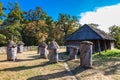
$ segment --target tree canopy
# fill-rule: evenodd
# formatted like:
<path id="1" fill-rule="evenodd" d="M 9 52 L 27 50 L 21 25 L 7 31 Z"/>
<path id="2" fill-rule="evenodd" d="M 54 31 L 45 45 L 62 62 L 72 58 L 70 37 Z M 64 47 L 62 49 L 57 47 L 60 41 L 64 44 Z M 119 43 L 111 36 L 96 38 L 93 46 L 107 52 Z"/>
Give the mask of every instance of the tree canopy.
<path id="1" fill-rule="evenodd" d="M 114 26 L 109 27 L 110 33 L 110 35 L 116 39 L 116 47 L 120 49 L 120 26 L 112 25 Z"/>
<path id="2" fill-rule="evenodd" d="M 58 20 L 54 21 L 51 16 L 47 15 L 47 13 L 39 6 L 37 6 L 33 9 L 29 9 L 31 10 L 25 11 L 21 10 L 21 8 L 18 2 L 14 2 L 14 3 L 9 2 L 8 5 L 9 6 L 5 8 L 3 4 L 1 2 L 0 5 L 0 41 L 0 46 L 2 46 L 6 44 L 7 42 L 11 40 L 11 36 L 13 36 L 13 40 L 16 42 L 19 42 L 17 41 L 22 40 L 25 44 L 26 45 L 37 45 L 44 41 L 47 43 L 49 43 L 53 40 L 56 40 L 60 46 L 65 44 L 65 38 L 78 29 L 82 25 L 79 22 L 78 18 L 76 16 L 72 16 L 68 14 L 64 14 L 62 13 L 58 14 Z M 110 35 L 112 35 L 117 41 L 117 47 L 120 48 L 120 30 L 119 26 L 115 26 L 115 25 L 110 27 Z M 94 27 L 98 27 L 99 25 L 95 23 L 92 23 L 88 25 L 90 25 Z M 5 14 L 4 10 L 8 10 L 9 13 L 7 14 Z"/>

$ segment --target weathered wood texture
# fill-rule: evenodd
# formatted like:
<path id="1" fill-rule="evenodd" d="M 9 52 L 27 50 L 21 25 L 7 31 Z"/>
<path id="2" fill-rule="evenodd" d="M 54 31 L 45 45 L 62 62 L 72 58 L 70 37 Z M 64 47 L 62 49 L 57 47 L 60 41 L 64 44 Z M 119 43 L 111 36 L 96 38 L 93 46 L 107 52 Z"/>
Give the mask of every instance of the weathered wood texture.
<path id="1" fill-rule="evenodd" d="M 54 63 L 58 62 L 58 54 L 57 49 L 59 48 L 59 44 L 58 46 L 57 42 L 53 41 L 48 45 L 48 52 L 49 50 L 48 58 L 50 62 L 50 63 Z"/>
<path id="2" fill-rule="evenodd" d="M 10 41 L 7 46 L 7 60 L 10 61 L 15 61 L 17 52 L 17 45 L 13 42 L 15 41 Z"/>
<path id="3" fill-rule="evenodd" d="M 93 43 L 92 42 L 84 41 L 80 43 L 80 65 L 83 67 L 92 67 L 92 45 Z"/>
<path id="4" fill-rule="evenodd" d="M 94 28 L 86 24 L 84 25 L 79 29 L 66 38 L 66 46 L 71 45 L 75 46 L 79 46 L 79 43 L 82 41 L 87 41 L 85 40 L 90 41 L 94 43 L 93 48 L 93 52 L 97 52 L 102 51 L 108 49 L 113 49 L 115 46 L 115 39 L 110 36 L 103 31 L 100 30 L 96 28 Z M 67 52 L 69 52 L 69 48 L 67 46 Z"/>
<path id="5" fill-rule="evenodd" d="M 77 57 L 78 49 L 74 47 L 72 47 L 71 45 L 69 54 L 70 58 L 68 59 L 77 59 Z"/>
<path id="6" fill-rule="evenodd" d="M 48 55 L 46 46 L 45 48 L 43 47 L 39 47 L 38 53 L 39 52 L 38 54 L 40 55 L 40 58 L 46 58 L 47 60 L 47 55 Z"/>
<path id="7" fill-rule="evenodd" d="M 17 53 L 22 53 L 23 52 L 24 44 L 22 41 L 19 41 L 17 44 Z"/>
<path id="8" fill-rule="evenodd" d="M 47 52 L 47 44 L 44 42 L 42 42 L 38 47 L 38 52 L 36 53 L 40 54 L 40 58 L 47 58 L 48 53 Z"/>
<path id="9" fill-rule="evenodd" d="M 48 58 L 50 62 L 50 63 L 54 63 L 58 62 L 58 54 L 56 49 L 51 49 L 53 50 L 49 50 Z"/>

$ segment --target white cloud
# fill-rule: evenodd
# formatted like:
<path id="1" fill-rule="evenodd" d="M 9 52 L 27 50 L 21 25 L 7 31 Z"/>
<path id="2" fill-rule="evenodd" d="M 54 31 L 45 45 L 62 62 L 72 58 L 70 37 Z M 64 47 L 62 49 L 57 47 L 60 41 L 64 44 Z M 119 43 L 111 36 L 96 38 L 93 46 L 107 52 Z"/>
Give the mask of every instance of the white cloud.
<path id="1" fill-rule="evenodd" d="M 100 29 L 106 31 L 104 32 L 109 32 L 109 29 L 107 29 L 111 26 L 116 25 L 120 25 L 120 4 L 116 4 L 118 5 L 107 6 L 98 8 L 94 11 L 93 12 L 89 12 L 81 13 L 80 16 L 81 16 L 80 23 L 82 24 L 86 24 L 93 23 L 101 25 L 99 27 Z"/>

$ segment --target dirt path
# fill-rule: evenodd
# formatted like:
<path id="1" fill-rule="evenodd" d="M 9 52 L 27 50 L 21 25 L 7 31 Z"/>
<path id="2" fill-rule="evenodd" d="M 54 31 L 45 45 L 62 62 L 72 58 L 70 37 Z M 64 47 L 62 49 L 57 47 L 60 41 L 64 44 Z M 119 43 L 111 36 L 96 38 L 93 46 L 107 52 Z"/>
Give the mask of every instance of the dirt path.
<path id="1" fill-rule="evenodd" d="M 69 68 L 67 63 L 65 62 L 64 61 L 64 65 L 68 73 L 72 78 L 73 80 L 77 80 L 77 79 L 71 71 L 70 68 Z"/>

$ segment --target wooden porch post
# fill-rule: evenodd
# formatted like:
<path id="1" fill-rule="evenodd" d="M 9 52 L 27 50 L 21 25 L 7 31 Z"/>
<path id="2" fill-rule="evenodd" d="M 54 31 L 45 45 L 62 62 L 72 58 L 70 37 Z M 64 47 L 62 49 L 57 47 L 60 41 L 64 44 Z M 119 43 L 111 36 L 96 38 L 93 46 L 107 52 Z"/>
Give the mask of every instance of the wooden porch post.
<path id="1" fill-rule="evenodd" d="M 101 53 L 100 54 L 101 50 L 100 41 L 98 39 L 98 46 L 99 56 Z"/>
<path id="2" fill-rule="evenodd" d="M 104 40 L 105 51 L 105 53 L 107 48 L 106 47 L 106 41 Z"/>

